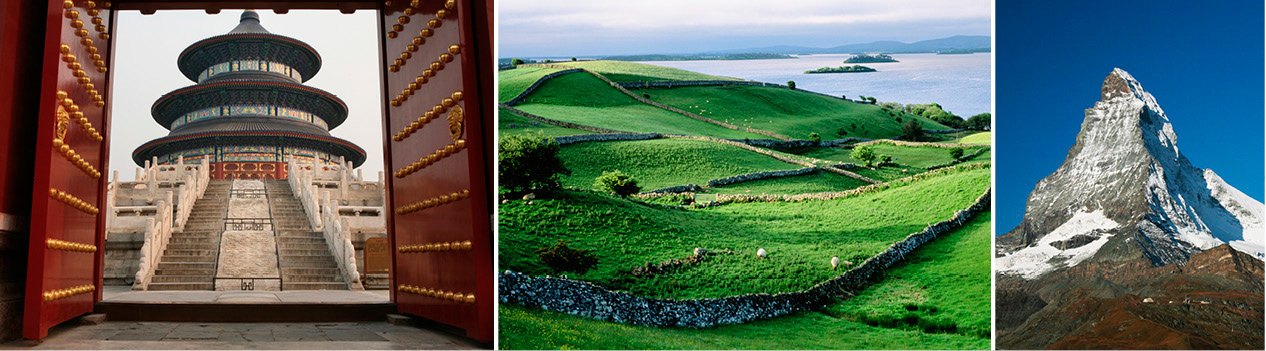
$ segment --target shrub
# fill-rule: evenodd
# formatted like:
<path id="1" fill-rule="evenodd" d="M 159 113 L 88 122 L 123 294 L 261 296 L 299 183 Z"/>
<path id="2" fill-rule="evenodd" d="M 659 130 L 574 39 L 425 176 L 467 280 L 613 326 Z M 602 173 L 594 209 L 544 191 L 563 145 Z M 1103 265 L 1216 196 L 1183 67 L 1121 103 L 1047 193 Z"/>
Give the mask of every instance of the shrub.
<path id="1" fill-rule="evenodd" d="M 880 164 L 886 164 L 892 162 L 893 158 L 892 156 L 886 155 L 879 155 L 878 158 Z"/>
<path id="2" fill-rule="evenodd" d="M 511 63 L 516 66 L 519 65 L 521 65 L 525 63 L 524 60 L 518 58 L 514 58 Z"/>
<path id="3" fill-rule="evenodd" d="M 924 133 L 922 126 L 915 120 L 911 119 L 902 126 L 903 138 L 910 141 L 917 141 L 921 139 Z"/>
<path id="4" fill-rule="evenodd" d="M 954 159 L 958 159 L 962 157 L 964 153 L 964 149 L 960 147 L 956 147 L 949 149 L 949 155 Z"/>
<path id="5" fill-rule="evenodd" d="M 867 167 L 870 167 L 873 163 L 877 156 L 872 148 L 868 145 L 861 146 L 855 147 L 851 153 L 851 157 L 856 160 L 864 162 Z"/>
<path id="6" fill-rule="evenodd" d="M 588 271 L 599 262 L 597 258 L 590 250 L 580 249 L 574 249 L 567 246 L 567 242 L 560 240 L 559 239 L 555 245 L 535 250 L 540 260 L 556 272 L 574 272 L 579 274 L 583 274 Z"/>
<path id="7" fill-rule="evenodd" d="M 644 98 L 649 100 L 650 99 L 650 95 L 644 93 L 643 96 Z"/>
<path id="8" fill-rule="evenodd" d="M 808 140 L 814 143 L 820 143 L 821 141 L 821 137 L 818 133 L 814 132 L 811 132 L 808 137 L 809 138 Z"/>
<path id="9" fill-rule="evenodd" d="M 570 61 L 577 61 L 577 59 L 578 58 L 574 57 L 569 58 L 572 60 Z"/>
<path id="10" fill-rule="evenodd" d="M 640 188 L 632 177 L 617 170 L 609 172 L 603 172 L 603 174 L 595 179 L 594 186 L 604 191 L 616 194 L 623 197 L 640 192 Z"/>
<path id="11" fill-rule="evenodd" d="M 972 116 L 973 117 L 968 118 L 965 124 L 967 129 L 982 130 L 987 130 L 991 128 L 991 113 L 986 112 Z"/>
<path id="12" fill-rule="evenodd" d="M 789 81 L 788 80 L 787 85 L 790 89 L 796 89 L 796 85 L 795 81 Z"/>
<path id="13" fill-rule="evenodd" d="M 499 175 L 501 187 L 512 192 L 527 191 L 538 188 L 558 187 L 559 183 L 559 175 L 568 175 L 572 174 L 565 166 L 563 161 L 558 155 L 560 147 L 553 139 L 544 137 L 542 132 L 535 136 L 512 135 L 504 137 L 501 141 L 499 147 Z"/>
<path id="14" fill-rule="evenodd" d="M 845 136 L 848 134 L 845 128 L 843 127 L 839 127 L 838 129 L 837 127 L 836 134 L 839 136 Z"/>

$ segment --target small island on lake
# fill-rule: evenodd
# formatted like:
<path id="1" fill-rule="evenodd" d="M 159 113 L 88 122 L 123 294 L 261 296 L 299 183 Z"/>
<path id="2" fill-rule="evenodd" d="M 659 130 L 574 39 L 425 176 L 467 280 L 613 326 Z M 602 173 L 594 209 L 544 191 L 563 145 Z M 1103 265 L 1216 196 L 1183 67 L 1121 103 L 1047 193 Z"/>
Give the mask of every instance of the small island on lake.
<path id="1" fill-rule="evenodd" d="M 814 70 L 805 71 L 804 74 L 832 73 L 849 73 L 872 72 L 878 71 L 869 67 L 858 65 L 854 65 L 852 66 L 828 67 L 824 67 Z"/>
<path id="2" fill-rule="evenodd" d="M 846 64 L 869 63 L 876 63 L 899 62 L 899 61 L 886 54 L 869 55 L 865 54 L 856 54 L 843 62 Z"/>

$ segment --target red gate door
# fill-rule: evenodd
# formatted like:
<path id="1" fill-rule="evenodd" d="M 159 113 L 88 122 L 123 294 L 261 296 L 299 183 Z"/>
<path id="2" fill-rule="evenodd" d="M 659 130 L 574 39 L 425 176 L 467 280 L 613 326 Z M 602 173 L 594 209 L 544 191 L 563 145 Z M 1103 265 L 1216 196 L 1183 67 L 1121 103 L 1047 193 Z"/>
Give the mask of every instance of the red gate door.
<path id="1" fill-rule="evenodd" d="M 43 339 L 50 327 L 91 311 L 101 297 L 104 233 L 104 198 L 106 181 L 109 119 L 105 105 L 110 75 L 106 61 L 110 52 L 109 32 L 113 19 L 109 1 L 69 0 L 48 1 L 41 85 L 40 94 L 37 121 L 33 190 L 23 336 L 28 339 Z"/>
<path id="2" fill-rule="evenodd" d="M 388 175 L 389 236 L 393 250 L 392 298 L 401 312 L 461 328 L 473 339 L 491 342 L 494 307 L 491 218 L 488 170 L 491 118 L 493 64 L 491 46 L 492 0 L 393 0 L 382 2 L 380 48 L 383 65 L 385 156 Z"/>

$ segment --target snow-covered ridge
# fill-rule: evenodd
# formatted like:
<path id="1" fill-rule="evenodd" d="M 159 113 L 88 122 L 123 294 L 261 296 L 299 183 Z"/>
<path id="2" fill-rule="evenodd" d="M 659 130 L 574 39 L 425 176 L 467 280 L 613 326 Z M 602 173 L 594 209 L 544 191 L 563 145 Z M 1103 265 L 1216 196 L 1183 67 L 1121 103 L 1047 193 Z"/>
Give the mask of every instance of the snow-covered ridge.
<path id="1" fill-rule="evenodd" d="M 1074 266 L 1093 256 L 1110 238 L 1109 231 L 1121 225 L 1106 216 L 1101 209 L 1090 212 L 1078 212 L 1069 220 L 1041 238 L 1038 242 L 1013 253 L 1002 257 L 996 261 L 999 272 L 1019 275 L 1026 279 L 1034 279 L 1057 268 Z M 1081 235 L 1085 235 L 1094 240 L 1089 243 L 1076 247 L 1062 250 L 1054 244 L 1068 242 Z"/>

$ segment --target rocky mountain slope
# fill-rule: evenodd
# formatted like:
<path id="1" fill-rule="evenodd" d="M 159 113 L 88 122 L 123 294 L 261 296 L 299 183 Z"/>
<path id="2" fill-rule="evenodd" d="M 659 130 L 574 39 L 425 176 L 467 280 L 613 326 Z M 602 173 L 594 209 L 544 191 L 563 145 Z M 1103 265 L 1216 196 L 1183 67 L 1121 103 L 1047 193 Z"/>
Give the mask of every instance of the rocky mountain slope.
<path id="1" fill-rule="evenodd" d="M 1128 73 L 1118 68 L 1107 76 L 1101 89 L 1101 100 L 1086 111 L 1080 134 L 1060 168 L 1039 182 L 1027 200 L 1025 217 L 1019 226 L 997 238 L 995 267 L 998 271 L 998 347 L 1003 348 L 1262 348 L 1263 335 L 1246 331 L 1262 329 L 1263 204 L 1228 184 L 1211 170 L 1195 168 L 1178 149 L 1176 133 L 1157 101 Z"/>

